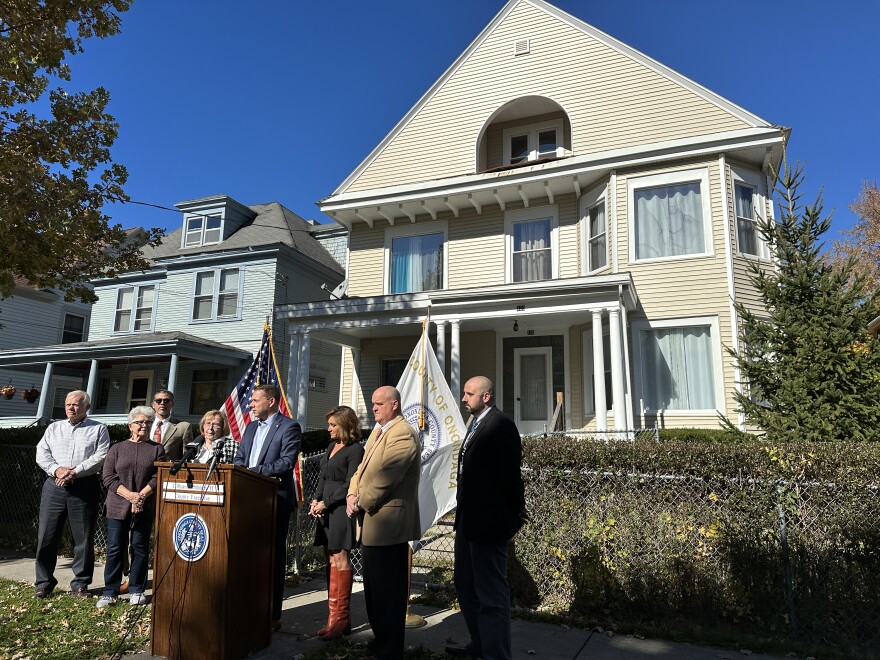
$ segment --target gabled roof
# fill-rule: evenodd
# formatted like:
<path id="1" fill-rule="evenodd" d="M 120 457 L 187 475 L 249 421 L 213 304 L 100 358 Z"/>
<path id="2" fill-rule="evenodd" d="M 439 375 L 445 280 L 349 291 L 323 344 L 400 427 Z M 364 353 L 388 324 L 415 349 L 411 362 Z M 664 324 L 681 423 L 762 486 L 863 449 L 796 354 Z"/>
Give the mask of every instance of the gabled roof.
<path id="1" fill-rule="evenodd" d="M 386 148 L 408 125 L 413 119 L 433 98 L 447 82 L 488 38 L 517 5 L 524 3 L 541 10 L 648 68 L 734 116 L 750 127 L 770 128 L 772 124 L 622 42 L 543 0 L 510 0 L 467 48 L 415 104 L 410 110 L 360 164 L 333 192 L 330 197 L 343 193 L 378 157 Z"/>
<path id="2" fill-rule="evenodd" d="M 276 201 L 247 207 L 257 214 L 252 221 L 244 225 L 220 243 L 186 248 L 180 248 L 182 227 L 167 234 L 159 246 L 144 249 L 145 258 L 155 263 L 166 258 L 226 252 L 257 247 L 266 247 L 281 244 L 287 245 L 304 256 L 329 269 L 341 274 L 343 270 L 322 245 L 311 235 L 312 225 Z"/>

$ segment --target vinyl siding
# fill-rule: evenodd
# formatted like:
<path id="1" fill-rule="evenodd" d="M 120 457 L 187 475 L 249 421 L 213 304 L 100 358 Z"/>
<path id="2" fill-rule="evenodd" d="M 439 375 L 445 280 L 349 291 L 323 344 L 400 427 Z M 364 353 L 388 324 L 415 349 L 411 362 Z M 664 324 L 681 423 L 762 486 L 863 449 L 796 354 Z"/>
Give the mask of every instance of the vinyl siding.
<path id="1" fill-rule="evenodd" d="M 492 114 L 511 100 L 530 95 L 544 96 L 554 101 L 567 112 L 571 126 L 571 148 L 574 156 L 658 141 L 697 136 L 748 127 L 745 122 L 680 85 L 528 3 L 520 3 L 509 14 L 361 174 L 345 190 L 351 192 L 434 179 L 475 172 L 479 135 Z M 530 54 L 513 57 L 513 42 L 526 37 L 532 41 Z"/>

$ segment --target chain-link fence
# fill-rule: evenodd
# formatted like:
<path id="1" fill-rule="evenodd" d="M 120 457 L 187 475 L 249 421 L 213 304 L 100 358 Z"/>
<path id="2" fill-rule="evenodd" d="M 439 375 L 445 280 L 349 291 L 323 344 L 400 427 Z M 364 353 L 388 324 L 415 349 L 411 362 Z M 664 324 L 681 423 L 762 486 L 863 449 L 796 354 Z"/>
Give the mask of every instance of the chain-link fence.
<path id="1" fill-rule="evenodd" d="M 707 629 L 736 638 L 738 630 L 768 638 L 791 639 L 843 649 L 857 657 L 874 657 L 880 643 L 880 496 L 876 483 L 837 484 L 813 481 L 777 481 L 738 477 L 664 475 L 593 469 L 564 469 L 523 465 L 529 521 L 514 540 L 510 564 L 511 590 L 516 606 L 581 616 L 608 624 L 698 633 Z M 45 476 L 34 463 L 34 447 L 0 446 L 0 546 L 32 550 L 36 542 L 40 492 Z M 413 557 L 416 580 L 450 583 L 453 563 L 453 532 L 449 516 L 431 529 Z M 305 507 L 297 511 L 291 525 L 288 555 L 297 571 L 321 573 L 324 565 L 323 549 L 313 546 L 314 524 Z M 320 452 L 303 458 L 304 491 L 308 503 L 318 481 Z M 106 541 L 102 521 L 96 544 L 100 553 Z M 353 563 L 360 569 L 359 552 L 353 552 Z"/>

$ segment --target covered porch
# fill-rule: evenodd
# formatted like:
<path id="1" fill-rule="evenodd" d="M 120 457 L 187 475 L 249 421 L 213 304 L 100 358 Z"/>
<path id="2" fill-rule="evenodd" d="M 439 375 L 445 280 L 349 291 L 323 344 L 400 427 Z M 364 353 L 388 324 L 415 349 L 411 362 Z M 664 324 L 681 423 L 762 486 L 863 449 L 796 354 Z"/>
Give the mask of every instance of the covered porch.
<path id="1" fill-rule="evenodd" d="M 344 349 L 339 401 L 356 409 L 363 420 L 370 421 L 369 399 L 373 389 L 381 385 L 395 385 L 421 333 L 422 323 L 430 317 L 430 334 L 439 362 L 454 394 L 459 395 L 466 380 L 475 375 L 487 375 L 495 381 L 498 405 L 514 418 L 523 433 L 545 432 L 551 421 L 559 392 L 563 396 L 562 421 L 564 428 L 628 429 L 632 427 L 631 374 L 626 326 L 628 314 L 637 308 L 638 300 L 629 272 L 603 276 L 572 278 L 489 287 L 333 300 L 284 306 L 275 313 L 279 321 L 288 323 L 289 351 L 288 393 L 297 411 L 307 410 L 310 343 L 314 339 L 335 343 Z"/>
<path id="2" fill-rule="evenodd" d="M 11 369 L 36 383 L 40 393 L 32 416 L 0 416 L 0 427 L 16 427 L 40 424 L 63 417 L 63 404 L 66 393 L 74 389 L 82 389 L 89 393 L 92 403 L 90 417 L 107 424 L 123 423 L 131 406 L 148 405 L 154 391 L 160 388 L 175 392 L 174 416 L 196 422 L 204 411 L 221 403 L 252 359 L 251 354 L 227 345 L 178 332 L 120 336 L 103 340 L 46 346 L 14 351 L 0 351 L 0 367 Z"/>

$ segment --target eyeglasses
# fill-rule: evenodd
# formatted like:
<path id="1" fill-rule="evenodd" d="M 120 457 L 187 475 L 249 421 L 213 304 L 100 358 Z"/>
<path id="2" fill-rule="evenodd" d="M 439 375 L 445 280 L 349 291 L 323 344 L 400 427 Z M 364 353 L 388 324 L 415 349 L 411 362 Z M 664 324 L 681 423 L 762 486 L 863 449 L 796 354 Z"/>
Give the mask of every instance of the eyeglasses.
<path id="1" fill-rule="evenodd" d="M 141 426 L 146 426 L 151 424 L 152 423 L 148 420 L 136 420 L 129 423 L 134 424 Z"/>
<path id="2" fill-rule="evenodd" d="M 173 403 L 173 400 L 169 398 L 157 398 L 153 400 L 153 401 L 158 404 L 166 404 Z"/>

